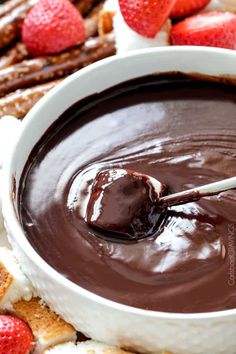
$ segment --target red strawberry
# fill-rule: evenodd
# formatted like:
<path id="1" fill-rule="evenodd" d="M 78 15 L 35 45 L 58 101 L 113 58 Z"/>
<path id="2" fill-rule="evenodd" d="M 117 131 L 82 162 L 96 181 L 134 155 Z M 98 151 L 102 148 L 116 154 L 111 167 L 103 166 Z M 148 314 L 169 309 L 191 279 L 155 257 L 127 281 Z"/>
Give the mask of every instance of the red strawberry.
<path id="1" fill-rule="evenodd" d="M 236 15 L 232 13 L 228 12 L 217 12 L 216 11 L 208 13 L 194 16 L 190 17 L 179 23 L 173 26 L 171 34 L 172 45 L 190 45 L 205 46 L 218 47 L 230 49 L 236 49 Z"/>
<path id="2" fill-rule="evenodd" d="M 176 2 L 171 12 L 170 18 L 178 19 L 186 17 L 191 15 L 205 7 L 211 0 L 176 0 Z"/>
<path id="3" fill-rule="evenodd" d="M 16 317 L 4 315 L 0 315 L 0 354 L 28 354 L 33 349 L 34 343 L 32 332 L 26 323 Z"/>
<path id="4" fill-rule="evenodd" d="M 29 52 L 33 55 L 40 55 L 60 52 L 76 44 L 76 43 L 85 39 L 85 29 L 84 22 L 80 14 L 75 7 L 71 4 L 70 0 L 39 0 L 39 1 L 28 14 L 24 22 L 22 32 L 22 38 Z"/>
<path id="5" fill-rule="evenodd" d="M 170 14 L 171 10 L 174 6 L 175 0 L 134 0 L 130 1 L 126 0 L 119 0 L 120 9 L 125 21 L 129 27 L 141 35 L 150 38 L 154 38 Z"/>

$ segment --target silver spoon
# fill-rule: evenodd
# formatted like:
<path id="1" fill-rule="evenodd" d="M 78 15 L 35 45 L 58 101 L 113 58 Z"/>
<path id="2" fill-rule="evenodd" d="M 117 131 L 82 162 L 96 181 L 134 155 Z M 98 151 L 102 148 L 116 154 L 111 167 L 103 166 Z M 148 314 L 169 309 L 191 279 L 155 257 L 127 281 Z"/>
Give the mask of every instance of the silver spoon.
<path id="1" fill-rule="evenodd" d="M 188 203 L 199 200 L 200 199 L 204 197 L 212 196 L 217 195 L 224 191 L 236 189 L 236 177 L 233 177 L 228 179 L 198 187 L 170 195 L 159 198 L 158 203 L 161 207 L 168 207 L 175 206 Z"/>

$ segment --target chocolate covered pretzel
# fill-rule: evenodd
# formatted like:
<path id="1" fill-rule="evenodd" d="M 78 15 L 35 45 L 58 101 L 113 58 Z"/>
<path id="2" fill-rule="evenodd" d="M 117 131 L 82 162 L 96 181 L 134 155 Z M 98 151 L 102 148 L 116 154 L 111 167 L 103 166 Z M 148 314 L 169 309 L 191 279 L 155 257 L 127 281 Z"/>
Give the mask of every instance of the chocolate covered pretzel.
<path id="1" fill-rule="evenodd" d="M 10 66 L 18 63 L 28 58 L 29 56 L 29 54 L 25 46 L 22 42 L 19 42 L 17 43 L 0 57 L 0 70 L 4 69 Z"/>
<path id="2" fill-rule="evenodd" d="M 20 119 L 24 118 L 24 117 L 35 104 L 48 92 L 62 80 L 56 80 L 48 83 L 43 84 L 35 86 L 31 88 L 25 89 L 20 89 L 15 92 L 8 95 L 0 99 L 0 118 L 6 115 L 10 115 Z"/>
<path id="3" fill-rule="evenodd" d="M 91 11 L 85 19 L 85 26 L 86 30 L 87 38 L 92 37 L 98 33 L 98 28 L 100 13 L 101 12 L 103 7 L 104 1 L 100 1 Z"/>
<path id="4" fill-rule="evenodd" d="M 14 9 L 18 6 L 24 3 L 28 2 L 28 0 L 9 0 L 0 5 L 0 17 L 4 16 L 8 14 Z"/>
<path id="5" fill-rule="evenodd" d="M 76 0 L 74 1 L 73 1 L 75 6 L 80 12 L 83 16 L 87 15 L 89 12 L 98 1 L 96 0 Z"/>
<path id="6" fill-rule="evenodd" d="M 38 0 L 29 0 L 14 9 L 8 14 L 0 18 L 0 49 L 1 49 L 10 44 L 19 37 L 20 37 L 22 25 L 25 17 L 29 11 L 32 7 Z"/>
<path id="7" fill-rule="evenodd" d="M 87 40 L 84 45 L 74 47 L 71 49 L 60 54 L 42 57 L 35 59 L 27 60 L 0 71 L 0 96 L 3 96 L 20 88 L 24 88 L 28 87 L 59 78 L 74 72 L 92 63 L 115 54 L 115 46 L 113 33 L 105 36 Z"/>

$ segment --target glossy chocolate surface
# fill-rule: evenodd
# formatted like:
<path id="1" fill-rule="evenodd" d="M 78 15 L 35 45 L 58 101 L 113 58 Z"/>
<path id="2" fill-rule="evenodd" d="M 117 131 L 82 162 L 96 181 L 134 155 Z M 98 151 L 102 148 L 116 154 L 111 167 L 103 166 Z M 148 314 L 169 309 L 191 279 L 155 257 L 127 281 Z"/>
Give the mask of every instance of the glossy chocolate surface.
<path id="1" fill-rule="evenodd" d="M 23 174 L 19 194 L 19 212 L 22 225 L 30 242 L 36 250 L 52 267 L 77 284 L 103 297 L 125 304 L 146 309 L 174 312 L 206 312 L 236 308 L 235 258 L 236 252 L 236 191 L 225 192 L 216 197 L 207 198 L 188 204 L 170 208 L 166 217 L 163 231 L 139 242 L 131 244 L 108 241 L 100 237 L 99 232 L 89 226 L 83 218 L 86 201 L 96 172 L 110 168 L 125 168 L 152 176 L 168 186 L 173 193 L 236 175 L 236 87 L 219 83 L 184 78 L 180 75 L 169 75 L 161 77 L 146 77 L 109 90 L 78 103 L 63 114 L 58 121 L 46 134 L 34 149 Z"/>

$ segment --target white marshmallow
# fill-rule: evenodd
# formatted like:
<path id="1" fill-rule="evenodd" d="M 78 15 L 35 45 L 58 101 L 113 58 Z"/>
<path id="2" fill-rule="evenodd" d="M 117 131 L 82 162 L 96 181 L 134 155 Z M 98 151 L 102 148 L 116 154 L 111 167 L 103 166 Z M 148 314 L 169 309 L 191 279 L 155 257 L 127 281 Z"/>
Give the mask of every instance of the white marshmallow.
<path id="1" fill-rule="evenodd" d="M 105 11 L 109 11 L 116 12 L 119 10 L 119 5 L 118 0 L 106 0 L 103 6 L 103 8 Z"/>
<path id="2" fill-rule="evenodd" d="M 1 309 L 11 309 L 13 304 L 18 301 L 23 299 L 28 301 L 33 297 L 34 291 L 31 283 L 26 277 L 21 270 L 19 265 L 16 259 L 13 254 L 13 252 L 5 247 L 0 247 L 0 261 L 4 266 L 7 271 L 13 278 L 11 283 L 9 287 L 5 289 L 5 293 L 0 300 L 0 305 Z"/>
<path id="3" fill-rule="evenodd" d="M 122 54 L 134 50 L 163 46 L 168 46 L 170 42 L 170 34 L 171 24 L 168 19 L 166 23 L 154 39 L 145 38 L 134 31 L 127 25 L 123 18 L 122 14 L 118 11 L 115 16 L 113 21 L 114 25 L 114 31 L 115 35 L 116 43 L 117 54 Z"/>
<path id="4" fill-rule="evenodd" d="M 118 354 L 127 353 L 117 347 L 110 346 L 102 343 L 90 340 L 87 341 L 76 344 L 75 346 L 73 343 L 68 343 L 60 345 L 57 346 L 51 349 L 46 351 L 44 354 L 87 354 L 91 353 L 96 354 L 104 354 L 109 352 L 110 351 L 114 354 Z"/>
<path id="5" fill-rule="evenodd" d="M 45 351 L 44 354 L 78 354 L 78 350 L 76 345 L 72 342 L 68 342 L 70 343 L 61 344 L 54 347 L 50 349 Z"/>

